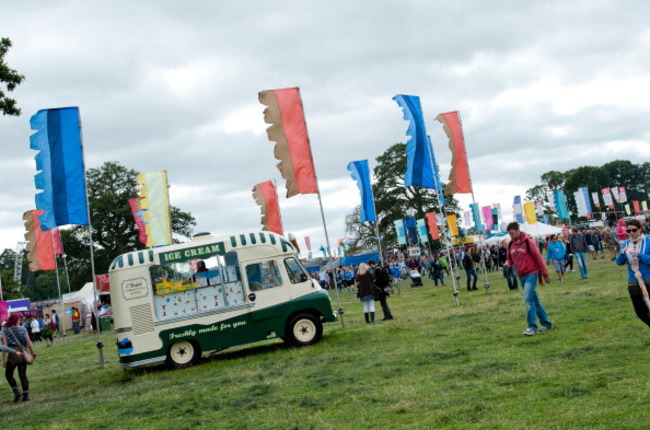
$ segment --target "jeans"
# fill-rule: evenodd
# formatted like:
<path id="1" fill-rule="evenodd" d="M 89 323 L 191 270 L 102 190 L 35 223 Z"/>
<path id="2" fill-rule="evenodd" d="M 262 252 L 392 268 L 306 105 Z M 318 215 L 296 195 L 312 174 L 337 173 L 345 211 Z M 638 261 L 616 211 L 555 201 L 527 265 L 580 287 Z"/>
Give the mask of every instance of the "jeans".
<path id="1" fill-rule="evenodd" d="M 508 286 L 510 290 L 516 290 L 518 289 L 518 285 L 517 278 L 514 267 L 513 266 L 506 268 L 504 265 L 503 270 L 503 274 L 506 279 Z"/>
<path id="2" fill-rule="evenodd" d="M 587 269 L 586 264 L 585 253 L 583 252 L 573 252 L 574 256 L 579 267 L 581 278 L 583 279 L 587 278 Z"/>
<path id="3" fill-rule="evenodd" d="M 477 281 L 478 277 L 477 272 L 475 268 L 470 268 L 472 269 L 465 269 L 466 274 L 467 278 L 467 290 L 477 290 Z M 471 288 L 470 286 L 472 276 L 473 278 L 473 285 Z"/>
<path id="4" fill-rule="evenodd" d="M 536 291 L 536 287 L 538 274 L 531 274 L 519 278 L 524 290 L 524 300 L 527 307 L 527 320 L 528 328 L 532 329 L 536 331 L 538 329 L 537 322 L 538 317 L 541 325 L 548 328 L 552 328 L 552 324 L 548 319 L 546 312 L 540 301 Z"/>

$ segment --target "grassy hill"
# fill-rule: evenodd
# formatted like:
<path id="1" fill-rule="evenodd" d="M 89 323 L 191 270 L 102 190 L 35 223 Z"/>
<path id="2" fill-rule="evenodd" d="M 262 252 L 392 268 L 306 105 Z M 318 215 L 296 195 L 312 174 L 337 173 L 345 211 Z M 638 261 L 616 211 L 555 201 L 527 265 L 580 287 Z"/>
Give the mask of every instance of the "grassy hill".
<path id="1" fill-rule="evenodd" d="M 342 291 L 346 329 L 339 322 L 326 325 L 324 338 L 318 345 L 297 349 L 287 347 L 280 341 L 270 341 L 225 351 L 202 361 L 199 366 L 170 372 L 161 366 L 125 371 L 118 366 L 112 333 L 104 334 L 106 367 L 98 368 L 94 337 L 69 336 L 69 341 L 48 349 L 39 344 L 37 362 L 29 368 L 32 402 L 14 404 L 5 380 L 0 398 L 1 429 L 203 429 L 400 429 L 646 429 L 650 416 L 650 385 L 648 358 L 650 351 L 650 331 L 635 315 L 626 292 L 625 269 L 605 260 L 589 261 L 589 279 L 581 282 L 578 273 L 569 273 L 565 282 L 537 288 L 555 329 L 532 337 L 521 336 L 526 326 L 522 292 L 509 292 L 499 272 L 490 273 L 490 291 L 467 292 L 461 284 L 460 306 L 455 306 L 448 277 L 446 287 L 435 287 L 427 280 L 423 288 L 411 288 L 403 281 L 401 296 L 389 299 L 396 320 L 368 325 L 363 322 L 362 306 L 352 292 Z"/>

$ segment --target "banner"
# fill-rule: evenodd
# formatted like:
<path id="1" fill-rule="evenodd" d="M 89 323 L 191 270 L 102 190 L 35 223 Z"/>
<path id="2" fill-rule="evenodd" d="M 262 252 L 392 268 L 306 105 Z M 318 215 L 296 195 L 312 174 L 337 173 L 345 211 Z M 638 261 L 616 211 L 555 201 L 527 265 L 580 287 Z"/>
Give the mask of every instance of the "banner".
<path id="1" fill-rule="evenodd" d="M 416 221 L 415 217 L 407 217 L 405 220 L 407 240 L 409 244 L 414 245 L 418 244 L 418 239 Z"/>
<path id="2" fill-rule="evenodd" d="M 617 187 L 611 187 L 610 191 L 614 198 L 614 199 L 617 203 L 621 203 L 619 192 L 619 188 Z"/>
<path id="3" fill-rule="evenodd" d="M 647 211 L 648 209 L 648 205 L 646 200 L 645 200 L 641 202 L 641 206 L 643 210 L 643 211 Z"/>
<path id="4" fill-rule="evenodd" d="M 52 235 L 53 245 L 53 250 L 55 255 L 63 255 L 64 252 L 61 238 L 59 229 L 57 227 L 50 230 Z"/>
<path id="5" fill-rule="evenodd" d="M 554 202 L 557 212 L 558 217 L 561 219 L 570 219 L 570 215 L 568 209 L 566 197 L 563 190 L 555 190 L 554 193 Z"/>
<path id="6" fill-rule="evenodd" d="M 604 204 L 610 209 L 614 209 L 614 204 L 610 190 L 610 188 L 603 188 L 601 191 L 603 198 Z"/>
<path id="7" fill-rule="evenodd" d="M 472 225 L 472 216 L 470 211 L 464 211 L 463 213 L 464 221 L 464 225 L 466 228 L 470 228 Z"/>
<path id="8" fill-rule="evenodd" d="M 458 230 L 456 216 L 455 214 L 451 214 L 447 215 L 447 221 L 449 229 L 449 231 L 452 237 L 458 236 Z"/>
<path id="9" fill-rule="evenodd" d="M 88 215 L 85 178 L 79 111 L 78 107 L 60 108 L 39 110 L 30 120 L 31 129 L 37 131 L 30 138 L 30 148 L 38 151 L 35 157 L 37 173 L 34 178 L 37 191 L 43 190 L 35 196 L 36 209 L 43 211 L 39 218 L 40 228 L 45 231 L 65 224 L 88 225 Z"/>
<path id="10" fill-rule="evenodd" d="M 502 219 L 503 218 L 502 213 L 501 207 L 500 203 L 493 203 L 493 208 L 497 210 L 498 218 L 498 219 Z"/>
<path id="11" fill-rule="evenodd" d="M 399 220 L 394 221 L 395 231 L 396 229 L 396 234 L 399 246 L 400 245 L 406 245 L 407 241 L 406 236 L 406 227 L 403 219 L 399 219 Z"/>
<path id="12" fill-rule="evenodd" d="M 544 209 L 543 202 L 540 200 L 539 200 L 535 202 L 535 208 L 536 214 L 539 218 L 540 217 L 544 215 Z"/>
<path id="13" fill-rule="evenodd" d="M 578 216 L 587 217 L 587 216 L 589 212 L 587 208 L 585 200 L 585 196 L 582 190 L 584 189 L 580 188 L 578 190 L 574 192 L 574 197 L 576 202 L 578 214 Z"/>
<path id="14" fill-rule="evenodd" d="M 445 193 L 449 195 L 456 194 L 465 194 L 472 193 L 472 188 L 466 150 L 460 117 L 458 111 L 455 111 L 446 113 L 440 114 L 435 118 L 443 124 L 443 128 L 449 139 L 449 147 L 452 153 L 452 160 L 449 181 L 445 188 Z"/>
<path id="15" fill-rule="evenodd" d="M 305 244 L 308 251 L 311 251 L 311 248 L 310 237 L 306 236 L 305 235 L 304 240 Z"/>
<path id="16" fill-rule="evenodd" d="M 494 221 L 492 215 L 492 207 L 490 206 L 486 206 L 482 207 L 483 218 L 485 222 L 486 233 L 492 231 L 493 225 L 494 225 Z"/>
<path id="17" fill-rule="evenodd" d="M 128 199 L 134 221 L 139 232 L 138 240 L 143 244 L 147 245 L 147 233 L 146 224 L 144 218 L 144 210 L 140 204 L 141 197 L 137 197 Z"/>
<path id="18" fill-rule="evenodd" d="M 479 208 L 478 204 L 471 203 L 473 204 L 469 204 L 471 213 L 472 213 L 473 226 L 477 232 L 478 233 L 480 234 L 484 232 L 484 227 L 481 221 L 480 209 Z"/>
<path id="19" fill-rule="evenodd" d="M 417 220 L 417 230 L 420 243 L 427 243 L 429 242 L 427 229 L 424 219 L 421 219 Z"/>
<path id="20" fill-rule="evenodd" d="M 360 191 L 361 198 L 359 222 L 376 222 L 376 214 L 373 194 L 369 170 L 368 160 L 352 161 L 348 164 L 347 169 L 350 173 L 353 180 L 355 180 Z"/>
<path id="21" fill-rule="evenodd" d="M 140 195 L 140 206 L 143 210 L 143 217 L 147 234 L 147 241 L 146 246 L 149 247 L 168 245 L 172 243 L 170 209 L 168 189 L 167 172 L 163 170 L 137 175 L 137 182 L 141 184 Z"/>
<path id="22" fill-rule="evenodd" d="M 432 212 L 430 212 L 425 214 L 425 218 L 426 218 L 431 236 L 432 239 L 435 240 L 439 239 L 440 237 L 437 219 L 436 214 Z"/>
<path id="23" fill-rule="evenodd" d="M 555 203 L 555 199 L 554 192 L 552 191 L 547 191 L 547 194 L 546 194 L 549 207 L 552 211 L 556 211 Z"/>
<path id="24" fill-rule="evenodd" d="M 633 201 L 632 202 L 633 206 L 635 215 L 641 212 L 641 208 L 640 207 L 639 201 L 635 200 Z"/>
<path id="25" fill-rule="evenodd" d="M 629 216 L 631 216 L 632 215 L 630 205 L 626 203 L 624 207 L 625 209 L 626 214 Z"/>
<path id="26" fill-rule="evenodd" d="M 525 220 L 527 224 L 536 224 L 537 220 L 535 208 L 533 203 L 531 202 L 526 202 L 523 206 L 524 216 L 525 214 Z"/>
<path id="27" fill-rule="evenodd" d="M 596 208 L 600 208 L 600 201 L 599 197 L 598 192 L 592 192 L 591 195 L 593 201 Z"/>
<path id="28" fill-rule="evenodd" d="M 260 208 L 261 214 L 261 219 L 260 221 L 264 231 L 270 231 L 282 235 L 284 234 L 277 192 L 276 188 L 272 181 L 268 179 L 268 181 L 256 184 L 252 190 L 252 195 L 255 202 Z"/>
<path id="29" fill-rule="evenodd" d="M 624 187 L 619 187 L 618 190 L 619 197 L 620 203 L 626 203 L 627 201 L 626 191 Z"/>
<path id="30" fill-rule="evenodd" d="M 513 212 L 516 223 L 517 221 L 520 225 L 524 222 L 523 213 L 523 209 L 521 200 L 521 196 L 516 196 L 514 197 L 513 208 Z"/>
<path id="31" fill-rule="evenodd" d="M 276 142 L 273 155 L 280 161 L 277 166 L 282 176 L 286 181 L 287 199 L 297 194 L 318 194 L 318 189 L 309 138 L 299 89 L 299 87 L 260 91 L 257 96 L 261 104 L 267 106 L 264 111 L 264 120 L 267 124 L 271 124 L 267 129 L 268 140 Z"/>
<path id="32" fill-rule="evenodd" d="M 492 230 L 498 231 L 499 229 L 499 221 L 500 217 L 499 214 L 499 209 L 495 208 L 492 208 L 491 213 L 492 211 L 492 223 L 493 225 Z"/>
<path id="33" fill-rule="evenodd" d="M 53 243 L 53 237 L 51 231 L 43 231 L 40 224 L 40 218 L 44 211 L 40 210 L 29 210 L 24 213 L 23 218 L 26 231 L 24 236 L 27 243 L 25 249 L 29 263 L 29 269 L 33 272 L 45 270 L 56 270 L 56 264 Z"/>

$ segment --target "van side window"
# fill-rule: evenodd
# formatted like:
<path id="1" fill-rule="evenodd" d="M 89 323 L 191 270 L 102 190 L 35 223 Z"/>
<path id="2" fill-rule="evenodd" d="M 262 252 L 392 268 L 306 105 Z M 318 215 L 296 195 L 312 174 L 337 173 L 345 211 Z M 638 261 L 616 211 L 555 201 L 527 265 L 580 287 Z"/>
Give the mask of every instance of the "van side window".
<path id="1" fill-rule="evenodd" d="M 293 256 L 284 260 L 288 275 L 291 283 L 300 283 L 304 282 L 310 278 L 305 271 L 300 263 Z"/>
<path id="2" fill-rule="evenodd" d="M 271 260 L 267 261 L 246 265 L 246 274 L 248 281 L 249 287 L 251 291 L 258 291 L 281 286 L 282 282 L 279 270 L 276 262 Z"/>

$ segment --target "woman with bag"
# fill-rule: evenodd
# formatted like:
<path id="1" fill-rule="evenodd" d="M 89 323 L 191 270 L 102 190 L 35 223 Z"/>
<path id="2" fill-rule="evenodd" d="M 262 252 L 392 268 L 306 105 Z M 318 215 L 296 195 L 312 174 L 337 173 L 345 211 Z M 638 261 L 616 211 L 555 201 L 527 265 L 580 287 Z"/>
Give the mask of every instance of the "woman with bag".
<path id="1" fill-rule="evenodd" d="M 25 328 L 20 325 L 21 315 L 17 314 L 11 314 L 5 326 L 2 330 L 2 344 L 16 350 L 24 353 L 21 355 L 13 354 L 8 357 L 4 351 L 2 354 L 2 364 L 5 369 L 5 376 L 14 394 L 14 402 L 18 402 L 22 398 L 23 402 L 30 400 L 29 395 L 29 382 L 26 375 L 27 363 L 26 358 L 36 358 L 33 346 Z M 21 392 L 14 377 L 14 370 L 17 368 L 23 391 Z M 30 351 L 32 357 L 25 357 Z"/>
<path id="2" fill-rule="evenodd" d="M 648 293 L 648 288 L 650 288 L 650 246 L 646 237 L 643 233 L 641 222 L 637 220 L 628 220 L 625 227 L 629 239 L 621 244 L 621 249 L 615 260 L 618 265 L 628 265 L 628 292 L 638 318 L 650 327 L 650 297 Z"/>

